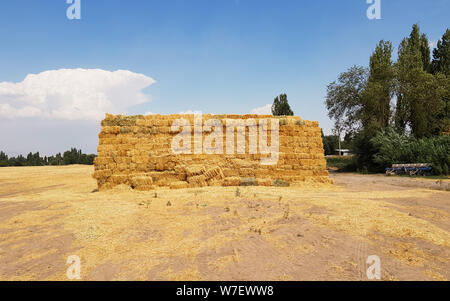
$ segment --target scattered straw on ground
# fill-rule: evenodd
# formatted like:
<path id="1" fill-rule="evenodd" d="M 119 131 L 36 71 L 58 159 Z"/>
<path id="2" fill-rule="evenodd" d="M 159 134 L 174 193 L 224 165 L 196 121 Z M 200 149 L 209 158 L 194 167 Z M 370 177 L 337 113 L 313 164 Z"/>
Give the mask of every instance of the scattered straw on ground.
<path id="1" fill-rule="evenodd" d="M 449 220 L 449 192 L 409 188 L 396 191 L 390 189 L 373 191 L 367 190 L 355 191 L 341 186 L 307 183 L 293 187 L 212 187 L 173 190 L 165 189 L 143 192 L 120 186 L 110 191 L 96 192 L 96 183 L 91 177 L 94 168 L 88 166 L 0 168 L 0 280 L 66 280 L 66 260 L 69 255 L 79 255 L 82 263 L 82 278 L 87 280 L 359 280 L 365 277 L 365 259 L 373 254 L 381 256 L 385 280 L 438 280 L 450 278 L 449 253 L 450 243 Z M 428 214 L 413 214 L 417 199 L 425 199 L 428 203 L 420 204 L 420 212 L 432 212 Z M 359 176 L 359 180 L 373 180 L 368 176 Z M 404 199 L 412 200 L 406 205 Z"/>

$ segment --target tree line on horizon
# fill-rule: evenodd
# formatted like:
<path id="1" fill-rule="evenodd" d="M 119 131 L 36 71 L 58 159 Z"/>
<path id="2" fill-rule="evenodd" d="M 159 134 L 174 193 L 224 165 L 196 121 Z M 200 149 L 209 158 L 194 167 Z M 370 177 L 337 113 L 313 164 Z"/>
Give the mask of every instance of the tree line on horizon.
<path id="1" fill-rule="evenodd" d="M 22 155 L 18 155 L 17 157 L 10 157 L 0 150 L 0 167 L 17 166 L 48 166 L 69 165 L 76 164 L 89 165 L 93 165 L 96 154 L 84 154 L 81 149 L 72 148 L 64 153 L 63 154 L 59 153 L 53 156 L 40 156 L 39 152 L 33 153 L 30 152 L 26 157 Z"/>
<path id="2" fill-rule="evenodd" d="M 378 172 L 395 163 L 432 163 L 436 174 L 449 174 L 450 162 L 450 82 L 450 29 L 447 30 L 432 51 L 426 34 L 421 33 L 418 24 L 413 24 L 411 34 L 402 40 L 398 48 L 398 59 L 394 62 L 392 57 L 393 47 L 391 42 L 382 40 L 377 45 L 370 58 L 368 67 L 354 66 L 339 75 L 338 79 L 328 85 L 325 103 L 330 117 L 334 122 L 334 137 L 324 137 L 324 145 L 332 144 L 343 135 L 348 148 L 355 152 L 354 169 L 366 172 Z"/>

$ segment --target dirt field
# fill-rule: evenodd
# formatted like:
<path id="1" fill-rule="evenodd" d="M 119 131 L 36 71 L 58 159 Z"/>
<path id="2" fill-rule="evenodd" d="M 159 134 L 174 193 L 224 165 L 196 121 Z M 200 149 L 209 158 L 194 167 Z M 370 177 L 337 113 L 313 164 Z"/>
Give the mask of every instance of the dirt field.
<path id="1" fill-rule="evenodd" d="M 91 177 L 93 167 L 81 166 L 0 168 L 0 280 L 66 280 L 67 259 L 71 254 L 81 257 L 81 276 L 83 280 L 366 280 L 366 260 L 369 255 L 379 255 L 383 280 L 448 280 L 450 276 L 450 192 L 445 190 L 450 181 L 426 180 L 345 174 L 331 174 L 336 184 L 281 188 L 269 187 L 228 187 L 138 192 L 122 187 L 106 192 L 96 192 L 96 183 Z"/>

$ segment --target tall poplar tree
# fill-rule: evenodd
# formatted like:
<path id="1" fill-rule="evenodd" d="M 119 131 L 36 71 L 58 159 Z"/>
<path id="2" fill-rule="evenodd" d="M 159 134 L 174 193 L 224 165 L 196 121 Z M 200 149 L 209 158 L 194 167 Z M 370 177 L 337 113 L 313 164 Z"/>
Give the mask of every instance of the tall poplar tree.
<path id="1" fill-rule="evenodd" d="M 430 117 L 427 115 L 426 108 L 433 111 L 437 110 L 436 99 L 434 99 L 429 90 L 434 87 L 434 79 L 428 75 L 427 71 L 430 67 L 430 55 L 429 51 L 428 40 L 425 35 L 420 35 L 420 29 L 418 25 L 414 23 L 410 36 L 402 41 L 399 47 L 398 59 L 396 65 L 396 73 L 397 84 L 396 91 L 397 101 L 395 119 L 397 128 L 403 133 L 407 125 L 409 125 L 414 136 L 421 138 L 431 133 L 429 122 Z"/>
<path id="2" fill-rule="evenodd" d="M 437 47 L 433 51 L 433 57 L 431 70 L 432 69 L 433 74 L 442 73 L 447 76 L 450 76 L 450 29 L 447 29 L 445 33 L 442 37 L 442 39 L 437 42 Z"/>
<path id="3" fill-rule="evenodd" d="M 274 102 L 271 109 L 274 116 L 290 116 L 294 115 L 293 111 L 291 109 L 287 99 L 287 95 L 285 94 L 281 94 L 274 99 Z"/>
<path id="4" fill-rule="evenodd" d="M 381 40 L 370 58 L 369 76 L 367 86 L 363 94 L 363 108 L 362 121 L 364 130 L 375 133 L 375 132 L 385 128 L 388 126 L 392 115 L 391 108 L 391 100 L 394 90 L 393 81 L 394 83 L 394 71 L 392 59 L 392 42 Z"/>

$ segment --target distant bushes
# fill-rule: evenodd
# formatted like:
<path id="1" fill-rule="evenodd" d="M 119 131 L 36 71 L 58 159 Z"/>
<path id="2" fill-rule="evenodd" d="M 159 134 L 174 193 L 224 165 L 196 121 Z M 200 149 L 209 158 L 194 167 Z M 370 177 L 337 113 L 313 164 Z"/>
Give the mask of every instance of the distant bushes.
<path id="1" fill-rule="evenodd" d="M 331 156 L 326 158 L 327 164 L 327 168 L 337 168 L 337 171 L 342 172 L 353 172 L 357 171 L 356 162 L 355 158 L 352 156 Z"/>
<path id="2" fill-rule="evenodd" d="M 72 148 L 72 149 L 63 153 L 64 154 L 59 153 L 54 156 L 48 156 L 41 157 L 39 152 L 35 153 L 30 153 L 25 157 L 21 155 L 14 157 L 9 157 L 2 151 L 0 151 L 0 167 L 15 166 L 37 166 L 60 165 L 82 164 L 85 165 L 93 165 L 93 162 L 96 156 L 95 154 L 83 154 L 81 150 L 77 150 L 76 148 Z"/>
<path id="3" fill-rule="evenodd" d="M 371 140 L 361 135 L 356 135 L 353 142 L 353 146 L 350 147 L 357 156 L 349 157 L 341 157 L 335 156 L 327 158 L 327 166 L 336 168 L 342 172 L 351 172 L 356 171 L 361 173 L 376 172 L 384 172 L 386 167 L 390 167 L 394 164 L 423 163 L 427 163 L 432 164 L 434 175 L 450 175 L 450 135 L 435 136 L 428 138 L 418 139 L 405 134 L 401 134 L 393 128 L 389 127 L 386 129 L 378 132 Z"/>
<path id="4" fill-rule="evenodd" d="M 381 170 L 381 168 L 389 167 L 393 164 L 420 163 L 430 163 L 433 167 L 433 173 L 437 175 L 449 175 L 450 159 L 450 136 L 446 135 L 420 139 L 413 138 L 403 134 L 399 134 L 392 127 L 378 133 L 370 142 L 376 150 L 372 161 L 377 164 Z"/>

